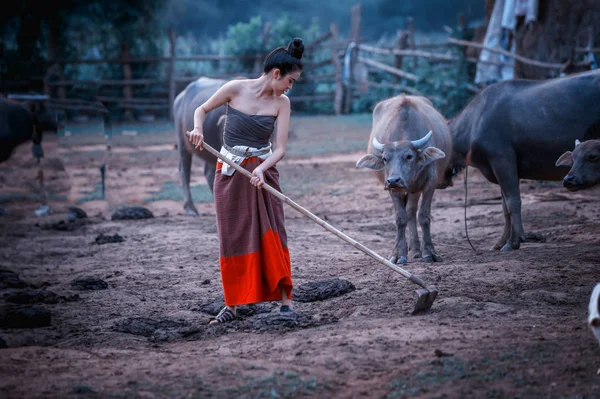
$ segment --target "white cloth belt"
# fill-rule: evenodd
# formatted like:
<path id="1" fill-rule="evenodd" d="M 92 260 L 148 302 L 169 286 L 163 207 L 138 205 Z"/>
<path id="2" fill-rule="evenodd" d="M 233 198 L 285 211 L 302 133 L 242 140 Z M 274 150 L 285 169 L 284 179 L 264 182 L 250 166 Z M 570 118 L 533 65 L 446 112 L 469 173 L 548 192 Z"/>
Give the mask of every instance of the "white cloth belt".
<path id="1" fill-rule="evenodd" d="M 244 160 L 255 156 L 263 160 L 267 159 L 272 153 L 271 145 L 258 149 L 253 147 L 243 146 L 228 147 L 228 149 L 223 146 L 220 151 L 220 154 L 237 165 L 240 165 Z M 235 171 L 231 166 L 219 159 L 218 162 L 222 164 L 221 173 L 227 176 L 232 176 Z"/>

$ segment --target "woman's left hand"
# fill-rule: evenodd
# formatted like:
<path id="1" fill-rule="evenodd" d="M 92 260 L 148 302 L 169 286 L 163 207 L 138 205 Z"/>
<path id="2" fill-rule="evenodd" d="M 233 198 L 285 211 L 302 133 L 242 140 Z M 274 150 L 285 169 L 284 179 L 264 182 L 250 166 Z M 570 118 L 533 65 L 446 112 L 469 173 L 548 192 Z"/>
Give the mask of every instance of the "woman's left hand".
<path id="1" fill-rule="evenodd" d="M 255 168 L 253 172 L 252 171 L 253 176 L 250 181 L 253 185 L 260 189 L 264 184 L 264 173 L 261 167 L 262 166 L 259 166 Z"/>

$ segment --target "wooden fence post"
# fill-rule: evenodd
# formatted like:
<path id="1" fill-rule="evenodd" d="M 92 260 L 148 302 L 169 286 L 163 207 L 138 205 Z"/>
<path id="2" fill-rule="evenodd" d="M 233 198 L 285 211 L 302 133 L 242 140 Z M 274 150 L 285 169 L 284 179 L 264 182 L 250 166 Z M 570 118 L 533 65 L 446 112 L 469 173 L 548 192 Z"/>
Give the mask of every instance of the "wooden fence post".
<path id="1" fill-rule="evenodd" d="M 352 109 L 354 78 L 354 66 L 358 53 L 358 48 L 354 47 L 352 51 L 348 80 L 348 84 L 345 91 L 344 108 L 344 113 L 347 114 L 351 113 Z M 360 26 L 361 20 L 362 4 L 359 4 L 351 8 L 351 41 L 358 44 L 360 37 Z"/>
<path id="2" fill-rule="evenodd" d="M 396 49 L 400 50 L 404 50 L 407 48 L 408 44 L 409 32 L 405 30 L 397 30 L 397 36 Z M 402 69 L 403 63 L 403 55 L 394 55 L 394 67 L 398 69 Z M 396 83 L 399 81 L 399 76 L 394 75 L 392 79 L 393 82 Z"/>
<path id="3" fill-rule="evenodd" d="M 414 21 L 413 17 L 408 17 L 406 21 L 407 29 L 409 33 L 410 47 L 412 51 L 416 50 L 416 47 L 414 33 Z M 413 68 L 416 70 L 418 66 L 418 59 L 415 55 L 413 58 Z"/>
<path id="4" fill-rule="evenodd" d="M 129 61 L 130 55 L 128 43 L 123 42 L 122 47 L 122 54 L 123 64 L 122 69 L 123 73 L 123 77 L 125 81 L 129 81 L 132 79 L 132 75 L 131 66 L 128 61 Z M 123 96 L 126 103 L 131 103 L 132 93 L 132 87 L 128 84 L 123 85 Z M 132 120 L 133 116 L 131 108 L 125 108 L 124 115 L 124 120 Z"/>
<path id="5" fill-rule="evenodd" d="M 342 109 L 344 97 L 344 92 L 342 71 L 342 67 L 337 53 L 338 49 L 339 39 L 339 29 L 337 24 L 333 23 L 330 26 L 331 38 L 332 58 L 332 62 L 334 71 L 335 79 L 335 86 L 334 109 L 336 115 L 340 115 L 342 113 Z"/>
<path id="6" fill-rule="evenodd" d="M 261 45 L 260 50 L 256 57 L 253 70 L 254 75 L 259 75 L 262 70 L 262 65 L 264 54 L 269 38 L 271 28 L 271 24 L 267 21 L 263 26 L 261 41 Z"/>
<path id="7" fill-rule="evenodd" d="M 168 103 L 169 111 L 169 118 L 172 122 L 174 119 L 173 106 L 176 94 L 175 69 L 176 45 L 175 35 L 173 28 L 169 28 L 168 34 L 170 46 L 170 51 L 169 72 L 169 105 Z"/>

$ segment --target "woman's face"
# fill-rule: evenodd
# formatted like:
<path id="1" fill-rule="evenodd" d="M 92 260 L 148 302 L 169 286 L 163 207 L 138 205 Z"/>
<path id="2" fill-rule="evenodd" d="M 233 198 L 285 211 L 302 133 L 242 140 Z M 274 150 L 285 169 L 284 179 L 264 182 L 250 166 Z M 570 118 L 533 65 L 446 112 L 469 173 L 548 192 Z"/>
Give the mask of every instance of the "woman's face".
<path id="1" fill-rule="evenodd" d="M 278 69 L 274 71 L 273 88 L 275 95 L 279 96 L 283 94 L 292 89 L 294 82 L 301 76 L 301 71 L 297 71 L 289 73 L 284 76 L 281 76 L 281 73 Z"/>

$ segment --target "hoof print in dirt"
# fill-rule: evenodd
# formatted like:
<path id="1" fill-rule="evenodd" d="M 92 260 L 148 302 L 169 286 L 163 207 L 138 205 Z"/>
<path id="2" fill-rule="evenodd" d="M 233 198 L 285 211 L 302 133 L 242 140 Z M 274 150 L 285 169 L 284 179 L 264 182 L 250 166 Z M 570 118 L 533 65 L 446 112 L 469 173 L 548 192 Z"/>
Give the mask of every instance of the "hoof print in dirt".
<path id="1" fill-rule="evenodd" d="M 14 305 L 6 305 L 0 309 L 0 328 L 34 328 L 50 326 L 51 322 L 51 313 L 47 310 L 41 307 L 33 306 L 29 307 Z"/>
<path id="2" fill-rule="evenodd" d="M 95 242 L 98 245 L 102 245 L 110 243 L 119 243 L 124 241 L 123 237 L 115 233 L 114 235 L 109 235 L 101 234 L 96 237 Z"/>
<path id="3" fill-rule="evenodd" d="M 147 318 L 135 317 L 133 318 L 129 318 L 116 322 L 114 326 L 115 331 L 120 332 L 148 337 L 150 337 L 158 330 L 162 331 L 158 335 L 165 335 L 169 333 L 178 335 L 178 337 L 183 335 L 178 331 L 183 328 L 188 327 L 188 323 L 183 320 L 176 320 L 168 319 L 158 320 Z"/>
<path id="4" fill-rule="evenodd" d="M 62 300 L 66 300 L 66 298 L 58 295 L 51 291 L 42 290 L 38 289 L 26 289 L 22 290 L 11 290 L 7 291 L 4 295 L 5 301 L 18 304 L 32 304 L 36 303 L 55 304 Z"/>
<path id="5" fill-rule="evenodd" d="M 24 288 L 28 285 L 20 279 L 17 273 L 7 269 L 0 267 L 0 288 Z"/>
<path id="6" fill-rule="evenodd" d="M 288 313 L 261 314 L 243 321 L 240 330 L 250 330 L 256 332 L 277 332 L 301 329 L 320 326 L 320 325 L 327 324 L 337 321 L 333 319 L 327 320 L 322 319 L 318 320 L 314 319 L 309 315 L 296 312 L 292 312 Z"/>
<path id="7" fill-rule="evenodd" d="M 104 290 L 108 288 L 108 284 L 105 281 L 95 277 L 82 277 L 76 279 L 71 282 L 71 287 L 76 290 Z"/>
<path id="8" fill-rule="evenodd" d="M 111 218 L 113 220 L 133 220 L 153 218 L 154 217 L 151 211 L 143 207 L 134 206 L 132 207 L 125 207 L 121 208 L 114 212 Z"/>
<path id="9" fill-rule="evenodd" d="M 67 221 L 74 221 L 78 219 L 86 219 L 87 215 L 85 211 L 80 208 L 73 206 L 69 206 L 68 209 Z"/>
<path id="10" fill-rule="evenodd" d="M 311 302 L 320 301 L 340 296 L 346 294 L 355 290 L 355 286 L 349 281 L 335 278 L 330 280 L 319 281 L 307 283 L 293 288 L 293 300 L 299 302 Z"/>

